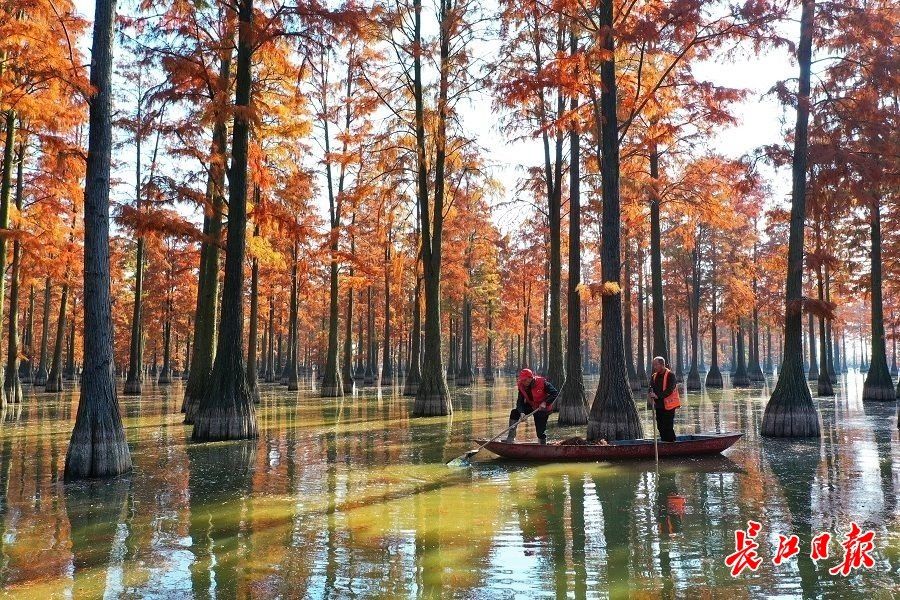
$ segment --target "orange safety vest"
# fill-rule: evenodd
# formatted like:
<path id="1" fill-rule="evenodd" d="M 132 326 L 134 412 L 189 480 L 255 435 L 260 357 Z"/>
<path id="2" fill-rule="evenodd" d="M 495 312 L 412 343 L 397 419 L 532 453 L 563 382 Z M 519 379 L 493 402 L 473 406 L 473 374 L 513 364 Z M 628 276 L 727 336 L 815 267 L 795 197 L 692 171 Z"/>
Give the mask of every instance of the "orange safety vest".
<path id="1" fill-rule="evenodd" d="M 540 404 L 546 400 L 547 396 L 545 385 L 545 378 L 540 376 L 535 376 L 533 383 L 530 389 L 528 389 L 521 383 L 517 383 L 518 391 L 522 394 L 525 399 L 526 403 L 530 405 L 532 409 L 537 410 L 540 406 Z"/>
<path id="2" fill-rule="evenodd" d="M 663 400 L 664 410 L 672 410 L 680 407 L 680 398 L 677 386 L 677 383 L 672 393 Z M 663 375 L 664 376 L 662 389 L 665 390 L 668 382 L 668 377 L 671 372 L 668 368 Z M 655 372 L 653 375 L 654 379 L 658 376 Z"/>

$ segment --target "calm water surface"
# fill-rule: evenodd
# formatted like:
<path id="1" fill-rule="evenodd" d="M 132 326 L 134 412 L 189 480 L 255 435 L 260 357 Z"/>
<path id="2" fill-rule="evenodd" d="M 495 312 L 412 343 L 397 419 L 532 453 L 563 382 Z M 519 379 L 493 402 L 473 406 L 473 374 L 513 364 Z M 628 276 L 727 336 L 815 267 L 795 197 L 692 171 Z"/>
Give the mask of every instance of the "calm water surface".
<path id="1" fill-rule="evenodd" d="M 121 398 L 134 465 L 133 475 L 110 482 L 63 485 L 62 470 L 77 397 L 71 390 L 60 395 L 29 393 L 19 411 L 7 411 L 0 430 L 0 595 L 19 598 L 282 598 L 425 597 L 498 598 L 544 597 L 603 598 L 896 598 L 900 593 L 900 460 L 895 403 L 862 405 L 860 374 L 842 377 L 837 398 L 816 400 L 824 423 L 822 439 L 811 443 L 762 439 L 758 433 L 768 389 L 689 395 L 675 422 L 679 432 L 743 430 L 747 436 L 720 458 L 653 462 L 535 465 L 504 462 L 483 451 L 471 469 L 449 469 L 444 463 L 471 447 L 471 439 L 504 429 L 514 396 L 511 379 L 494 386 L 455 390 L 453 418 L 409 419 L 410 401 L 390 389 L 367 389 L 343 400 L 318 399 L 308 388 L 295 393 L 264 385 L 259 411 L 259 441 L 192 445 L 179 412 L 183 388 L 146 386 L 143 399 Z M 827 573 L 842 560 L 841 542 L 852 520 L 875 532 L 874 567 L 845 578 Z M 759 569 L 732 579 L 723 559 L 735 549 L 734 531 L 753 518 L 761 523 Z M 801 554 L 779 566 L 772 565 L 779 534 L 799 536 Z M 809 559 L 810 537 L 822 531 L 832 532 L 831 557 L 816 564 Z M 582 433 L 576 429 L 561 430 L 551 424 L 551 438 Z M 531 426 L 519 429 L 520 440 L 535 435 Z M 645 432 L 652 432 L 649 416 L 643 413 Z"/>

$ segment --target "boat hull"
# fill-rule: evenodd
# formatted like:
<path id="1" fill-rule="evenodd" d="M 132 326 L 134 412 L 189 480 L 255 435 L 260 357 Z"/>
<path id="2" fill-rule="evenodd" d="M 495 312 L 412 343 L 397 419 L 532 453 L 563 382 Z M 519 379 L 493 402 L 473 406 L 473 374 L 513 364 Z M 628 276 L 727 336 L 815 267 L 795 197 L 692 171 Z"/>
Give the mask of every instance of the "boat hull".
<path id="1" fill-rule="evenodd" d="M 628 460 L 655 459 L 654 442 L 651 438 L 639 440 L 621 440 L 605 445 L 564 445 L 529 443 L 509 443 L 501 441 L 488 442 L 484 447 L 498 456 L 509 459 L 554 462 Z M 730 447 L 742 437 L 742 432 L 724 432 L 678 436 L 675 442 L 665 442 L 659 441 L 657 445 L 659 458 L 711 455 L 720 453 Z M 475 440 L 479 445 L 485 444 L 488 440 Z"/>

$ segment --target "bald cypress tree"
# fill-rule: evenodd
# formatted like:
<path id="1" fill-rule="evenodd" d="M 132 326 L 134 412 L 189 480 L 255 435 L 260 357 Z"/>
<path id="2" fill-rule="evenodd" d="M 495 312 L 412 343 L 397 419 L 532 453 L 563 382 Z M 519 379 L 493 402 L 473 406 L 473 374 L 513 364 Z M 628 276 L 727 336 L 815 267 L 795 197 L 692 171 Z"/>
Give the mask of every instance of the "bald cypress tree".
<path id="1" fill-rule="evenodd" d="M 84 365 L 78 409 L 66 457 L 64 475 L 66 480 L 119 475 L 131 470 L 131 458 L 124 432 L 116 394 L 110 283 L 109 206 L 110 168 L 112 144 L 111 125 L 111 81 L 116 0 L 96 0 L 91 58 L 90 81 L 94 93 L 89 102 L 89 128 L 84 211 Z"/>

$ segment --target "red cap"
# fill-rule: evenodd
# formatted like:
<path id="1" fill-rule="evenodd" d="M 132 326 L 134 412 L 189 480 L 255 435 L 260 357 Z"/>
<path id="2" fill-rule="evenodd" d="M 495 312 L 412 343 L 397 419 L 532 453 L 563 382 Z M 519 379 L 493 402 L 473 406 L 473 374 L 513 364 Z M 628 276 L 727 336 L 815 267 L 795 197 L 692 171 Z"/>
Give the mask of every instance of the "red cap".
<path id="1" fill-rule="evenodd" d="M 519 376 L 519 380 L 521 380 L 530 379 L 534 377 L 534 374 L 532 370 L 527 368 L 525 368 L 520 371 Z"/>

